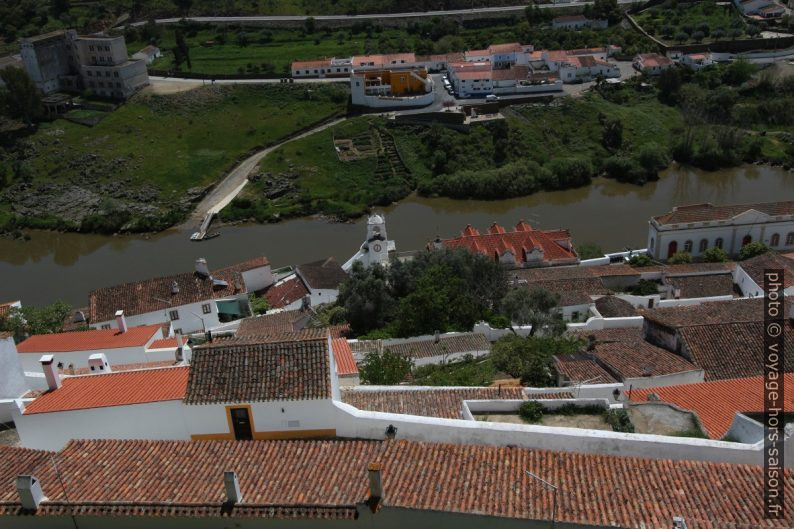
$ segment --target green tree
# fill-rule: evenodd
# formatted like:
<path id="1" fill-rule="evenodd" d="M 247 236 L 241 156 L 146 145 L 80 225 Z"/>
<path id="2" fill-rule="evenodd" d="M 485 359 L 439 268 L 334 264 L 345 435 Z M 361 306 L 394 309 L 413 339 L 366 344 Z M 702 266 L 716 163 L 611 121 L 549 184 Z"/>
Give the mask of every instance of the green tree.
<path id="1" fill-rule="evenodd" d="M 174 61 L 178 66 L 185 62 L 190 70 L 192 67 L 190 57 L 190 53 L 189 46 L 181 29 L 177 28 L 175 31 L 175 42 L 176 46 L 173 50 L 174 56 Z"/>
<path id="2" fill-rule="evenodd" d="M 739 256 L 740 260 L 745 260 L 768 252 L 772 249 L 767 245 L 760 241 L 755 241 L 745 245 L 741 248 Z"/>
<path id="3" fill-rule="evenodd" d="M 539 287 L 531 287 L 529 288 L 516 288 L 509 291 L 502 300 L 502 313 L 517 325 L 532 325 L 530 335 L 541 334 L 553 335 L 560 334 L 564 331 L 564 325 L 558 310 L 559 300 L 559 295 Z"/>
<path id="4" fill-rule="evenodd" d="M 583 260 L 599 258 L 604 256 L 604 253 L 602 249 L 597 243 L 587 242 L 582 244 L 575 247 L 580 259 Z"/>
<path id="5" fill-rule="evenodd" d="M 649 266 L 653 264 L 651 258 L 646 254 L 639 254 L 630 258 L 629 261 L 630 266 L 637 267 L 644 267 Z"/>
<path id="6" fill-rule="evenodd" d="M 28 125 L 32 125 L 33 121 L 42 114 L 43 110 L 40 93 L 35 84 L 24 70 L 14 67 L 7 67 L 0 71 L 0 78 L 5 84 L 5 89 L 0 91 L 0 106 L 3 114 L 13 119 L 21 119 Z"/>
<path id="7" fill-rule="evenodd" d="M 678 68 L 669 68 L 661 73 L 658 80 L 657 85 L 659 89 L 659 97 L 661 101 L 671 103 L 675 101 L 675 97 L 681 87 L 682 83 L 681 76 Z"/>
<path id="8" fill-rule="evenodd" d="M 258 295 L 254 293 L 250 293 L 248 297 L 249 303 L 252 313 L 258 315 L 265 314 L 270 308 L 269 304 L 266 298 Z"/>
<path id="9" fill-rule="evenodd" d="M 604 118 L 602 121 L 602 143 L 606 149 L 614 151 L 621 148 L 623 139 L 623 125 L 620 119 L 616 118 Z"/>
<path id="10" fill-rule="evenodd" d="M 413 365 L 411 359 L 387 349 L 381 351 L 368 352 L 359 366 L 359 372 L 362 383 L 373 385 L 394 385 L 404 381 L 410 372 Z"/>
<path id="11" fill-rule="evenodd" d="M 313 34 L 315 32 L 316 26 L 316 22 L 314 18 L 310 16 L 305 19 L 304 26 L 305 31 L 309 34 Z"/>
<path id="12" fill-rule="evenodd" d="M 684 264 L 692 262 L 692 258 L 690 253 L 681 251 L 683 252 L 677 252 L 671 256 L 668 260 L 668 264 Z"/>
<path id="13" fill-rule="evenodd" d="M 702 257 L 705 262 L 726 262 L 728 259 L 727 253 L 722 249 L 717 247 L 713 247 L 708 249 L 703 253 Z"/>
<path id="14" fill-rule="evenodd" d="M 350 276 L 340 287 L 337 303 L 344 308 L 352 331 L 356 334 L 365 334 L 372 330 L 382 328 L 390 319 L 395 307 L 395 302 L 388 287 L 386 270 L 377 264 L 366 270 L 360 262 L 355 262 L 352 268 Z"/>
<path id="15" fill-rule="evenodd" d="M 553 368 L 553 355 L 577 352 L 581 346 L 581 341 L 568 336 L 560 337 L 553 337 L 549 336 L 524 338 L 517 336 L 507 336 L 500 339 L 493 344 L 491 356 L 494 365 L 497 369 L 521 380 L 524 384 L 537 387 L 545 387 L 554 383 Z"/>
<path id="16" fill-rule="evenodd" d="M 16 340 L 20 341 L 31 335 L 62 332 L 66 320 L 72 312 L 72 306 L 59 300 L 49 305 L 41 307 L 27 306 L 20 308 L 12 308 L 6 317 L 0 320 L 0 331 L 12 332 Z"/>

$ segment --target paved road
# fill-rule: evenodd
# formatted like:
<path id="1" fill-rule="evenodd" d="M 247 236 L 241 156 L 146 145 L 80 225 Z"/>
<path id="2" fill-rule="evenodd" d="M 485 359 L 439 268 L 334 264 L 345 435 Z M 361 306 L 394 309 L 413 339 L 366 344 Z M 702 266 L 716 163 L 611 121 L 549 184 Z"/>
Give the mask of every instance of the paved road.
<path id="1" fill-rule="evenodd" d="M 148 80 L 160 83 L 176 83 L 189 84 L 195 86 L 208 85 L 213 84 L 210 80 L 195 79 L 176 77 L 168 77 L 150 76 Z M 214 84 L 252 84 L 281 83 L 280 79 L 231 79 L 215 80 Z M 349 83 L 351 79 L 347 78 L 308 78 L 304 79 L 298 78 L 292 81 L 297 84 L 306 83 Z"/>
<path id="2" fill-rule="evenodd" d="M 259 163 L 265 156 L 287 143 L 317 133 L 342 122 L 347 118 L 343 117 L 323 124 L 257 152 L 240 163 L 211 191 L 201 201 L 185 223 L 185 227 L 195 227 L 208 212 L 218 213 L 235 198 L 248 182 L 247 176 Z"/>
<path id="3" fill-rule="evenodd" d="M 154 21 L 159 24 L 175 24 L 185 19 L 200 23 L 241 23 L 291 21 L 303 21 L 310 16 L 318 21 L 356 21 L 377 20 L 393 18 L 420 18 L 442 16 L 450 16 L 472 14 L 502 13 L 507 14 L 523 12 L 527 4 L 522 5 L 465 9 L 399 13 L 379 13 L 352 15 L 293 15 L 210 17 L 177 17 L 157 19 Z M 558 8 L 575 7 L 594 3 L 590 0 L 575 1 L 547 4 L 539 4 L 539 8 Z M 618 0 L 618 4 L 626 4 L 639 3 L 638 0 Z M 146 20 L 129 24 L 131 26 L 138 26 L 146 24 Z"/>

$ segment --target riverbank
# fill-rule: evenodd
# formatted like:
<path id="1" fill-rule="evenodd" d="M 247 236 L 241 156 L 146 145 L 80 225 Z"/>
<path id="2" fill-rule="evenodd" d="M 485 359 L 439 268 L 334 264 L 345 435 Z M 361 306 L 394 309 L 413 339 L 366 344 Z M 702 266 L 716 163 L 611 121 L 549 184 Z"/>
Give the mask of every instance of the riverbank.
<path id="1" fill-rule="evenodd" d="M 271 85 L 205 86 L 183 93 L 167 95 L 140 94 L 114 111 L 107 113 L 97 125 L 88 127 L 61 119 L 40 125 L 33 134 L 9 140 L 0 151 L 0 162 L 4 176 L 0 181 L 0 232 L 26 228 L 41 228 L 100 233 L 161 231 L 181 221 L 208 190 L 247 154 L 344 110 L 348 96 L 345 86 L 325 85 L 310 87 L 276 84 Z"/>

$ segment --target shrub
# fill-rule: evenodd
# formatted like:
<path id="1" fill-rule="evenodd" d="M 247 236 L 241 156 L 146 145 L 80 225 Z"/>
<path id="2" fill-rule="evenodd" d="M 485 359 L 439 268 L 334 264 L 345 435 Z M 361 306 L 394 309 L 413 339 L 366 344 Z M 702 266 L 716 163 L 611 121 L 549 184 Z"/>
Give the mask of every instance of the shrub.
<path id="1" fill-rule="evenodd" d="M 593 167 L 589 160 L 582 158 L 562 158 L 551 161 L 547 166 L 554 176 L 556 181 L 556 189 L 563 189 L 585 185 L 589 184 L 594 173 Z"/>
<path id="2" fill-rule="evenodd" d="M 727 261 L 727 254 L 722 248 L 713 247 L 706 250 L 703 254 L 703 260 L 706 262 L 723 262 Z"/>
<path id="3" fill-rule="evenodd" d="M 617 155 L 607 158 L 604 162 L 604 170 L 607 177 L 614 178 L 621 182 L 628 182 L 633 181 L 636 176 L 642 172 L 641 168 L 635 159 L 628 156 Z"/>
<path id="4" fill-rule="evenodd" d="M 671 256 L 668 260 L 668 264 L 682 264 L 691 263 L 692 259 L 691 255 L 687 252 L 677 252 Z"/>
<path id="5" fill-rule="evenodd" d="M 739 257 L 741 261 L 769 252 L 771 248 L 764 243 L 760 241 L 756 241 L 745 245 L 741 248 Z"/>
<path id="6" fill-rule="evenodd" d="M 642 146 L 639 151 L 637 157 L 639 164 L 645 172 L 646 176 L 650 179 L 658 179 L 658 171 L 667 167 L 670 161 L 666 149 L 655 143 L 651 142 Z"/>
<path id="7" fill-rule="evenodd" d="M 646 254 L 640 254 L 634 256 L 629 259 L 629 265 L 636 267 L 644 267 L 652 265 L 652 261 L 650 257 Z"/>
<path id="8" fill-rule="evenodd" d="M 581 260 L 585 260 L 590 259 L 599 258 L 604 256 L 604 252 L 600 246 L 594 243 L 585 243 L 576 246 L 576 250 Z"/>
<path id="9" fill-rule="evenodd" d="M 268 311 L 270 307 L 268 302 L 266 298 L 259 296 L 255 293 L 251 293 L 248 297 L 250 307 L 253 314 L 259 315 L 264 314 Z"/>
<path id="10" fill-rule="evenodd" d="M 518 410 L 518 414 L 525 422 L 532 423 L 539 423 L 542 419 L 544 410 L 544 406 L 538 401 L 528 401 L 523 403 L 522 403 Z"/>
<path id="11" fill-rule="evenodd" d="M 629 433 L 634 433 L 634 427 L 625 409 L 610 409 L 604 412 L 604 419 L 612 428 L 614 432 Z"/>
<path id="12" fill-rule="evenodd" d="M 655 281 L 649 280 L 641 279 L 637 285 L 633 286 L 628 289 L 629 293 L 639 296 L 645 296 L 658 294 L 658 285 Z"/>

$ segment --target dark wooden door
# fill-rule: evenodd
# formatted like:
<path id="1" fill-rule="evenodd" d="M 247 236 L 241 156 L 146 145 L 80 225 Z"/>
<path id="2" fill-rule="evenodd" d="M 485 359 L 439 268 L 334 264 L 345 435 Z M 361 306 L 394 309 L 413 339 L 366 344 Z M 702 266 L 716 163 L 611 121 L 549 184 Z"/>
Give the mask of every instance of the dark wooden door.
<path id="1" fill-rule="evenodd" d="M 248 408 L 232 408 L 230 411 L 234 435 L 236 440 L 252 440 L 253 436 Z"/>

